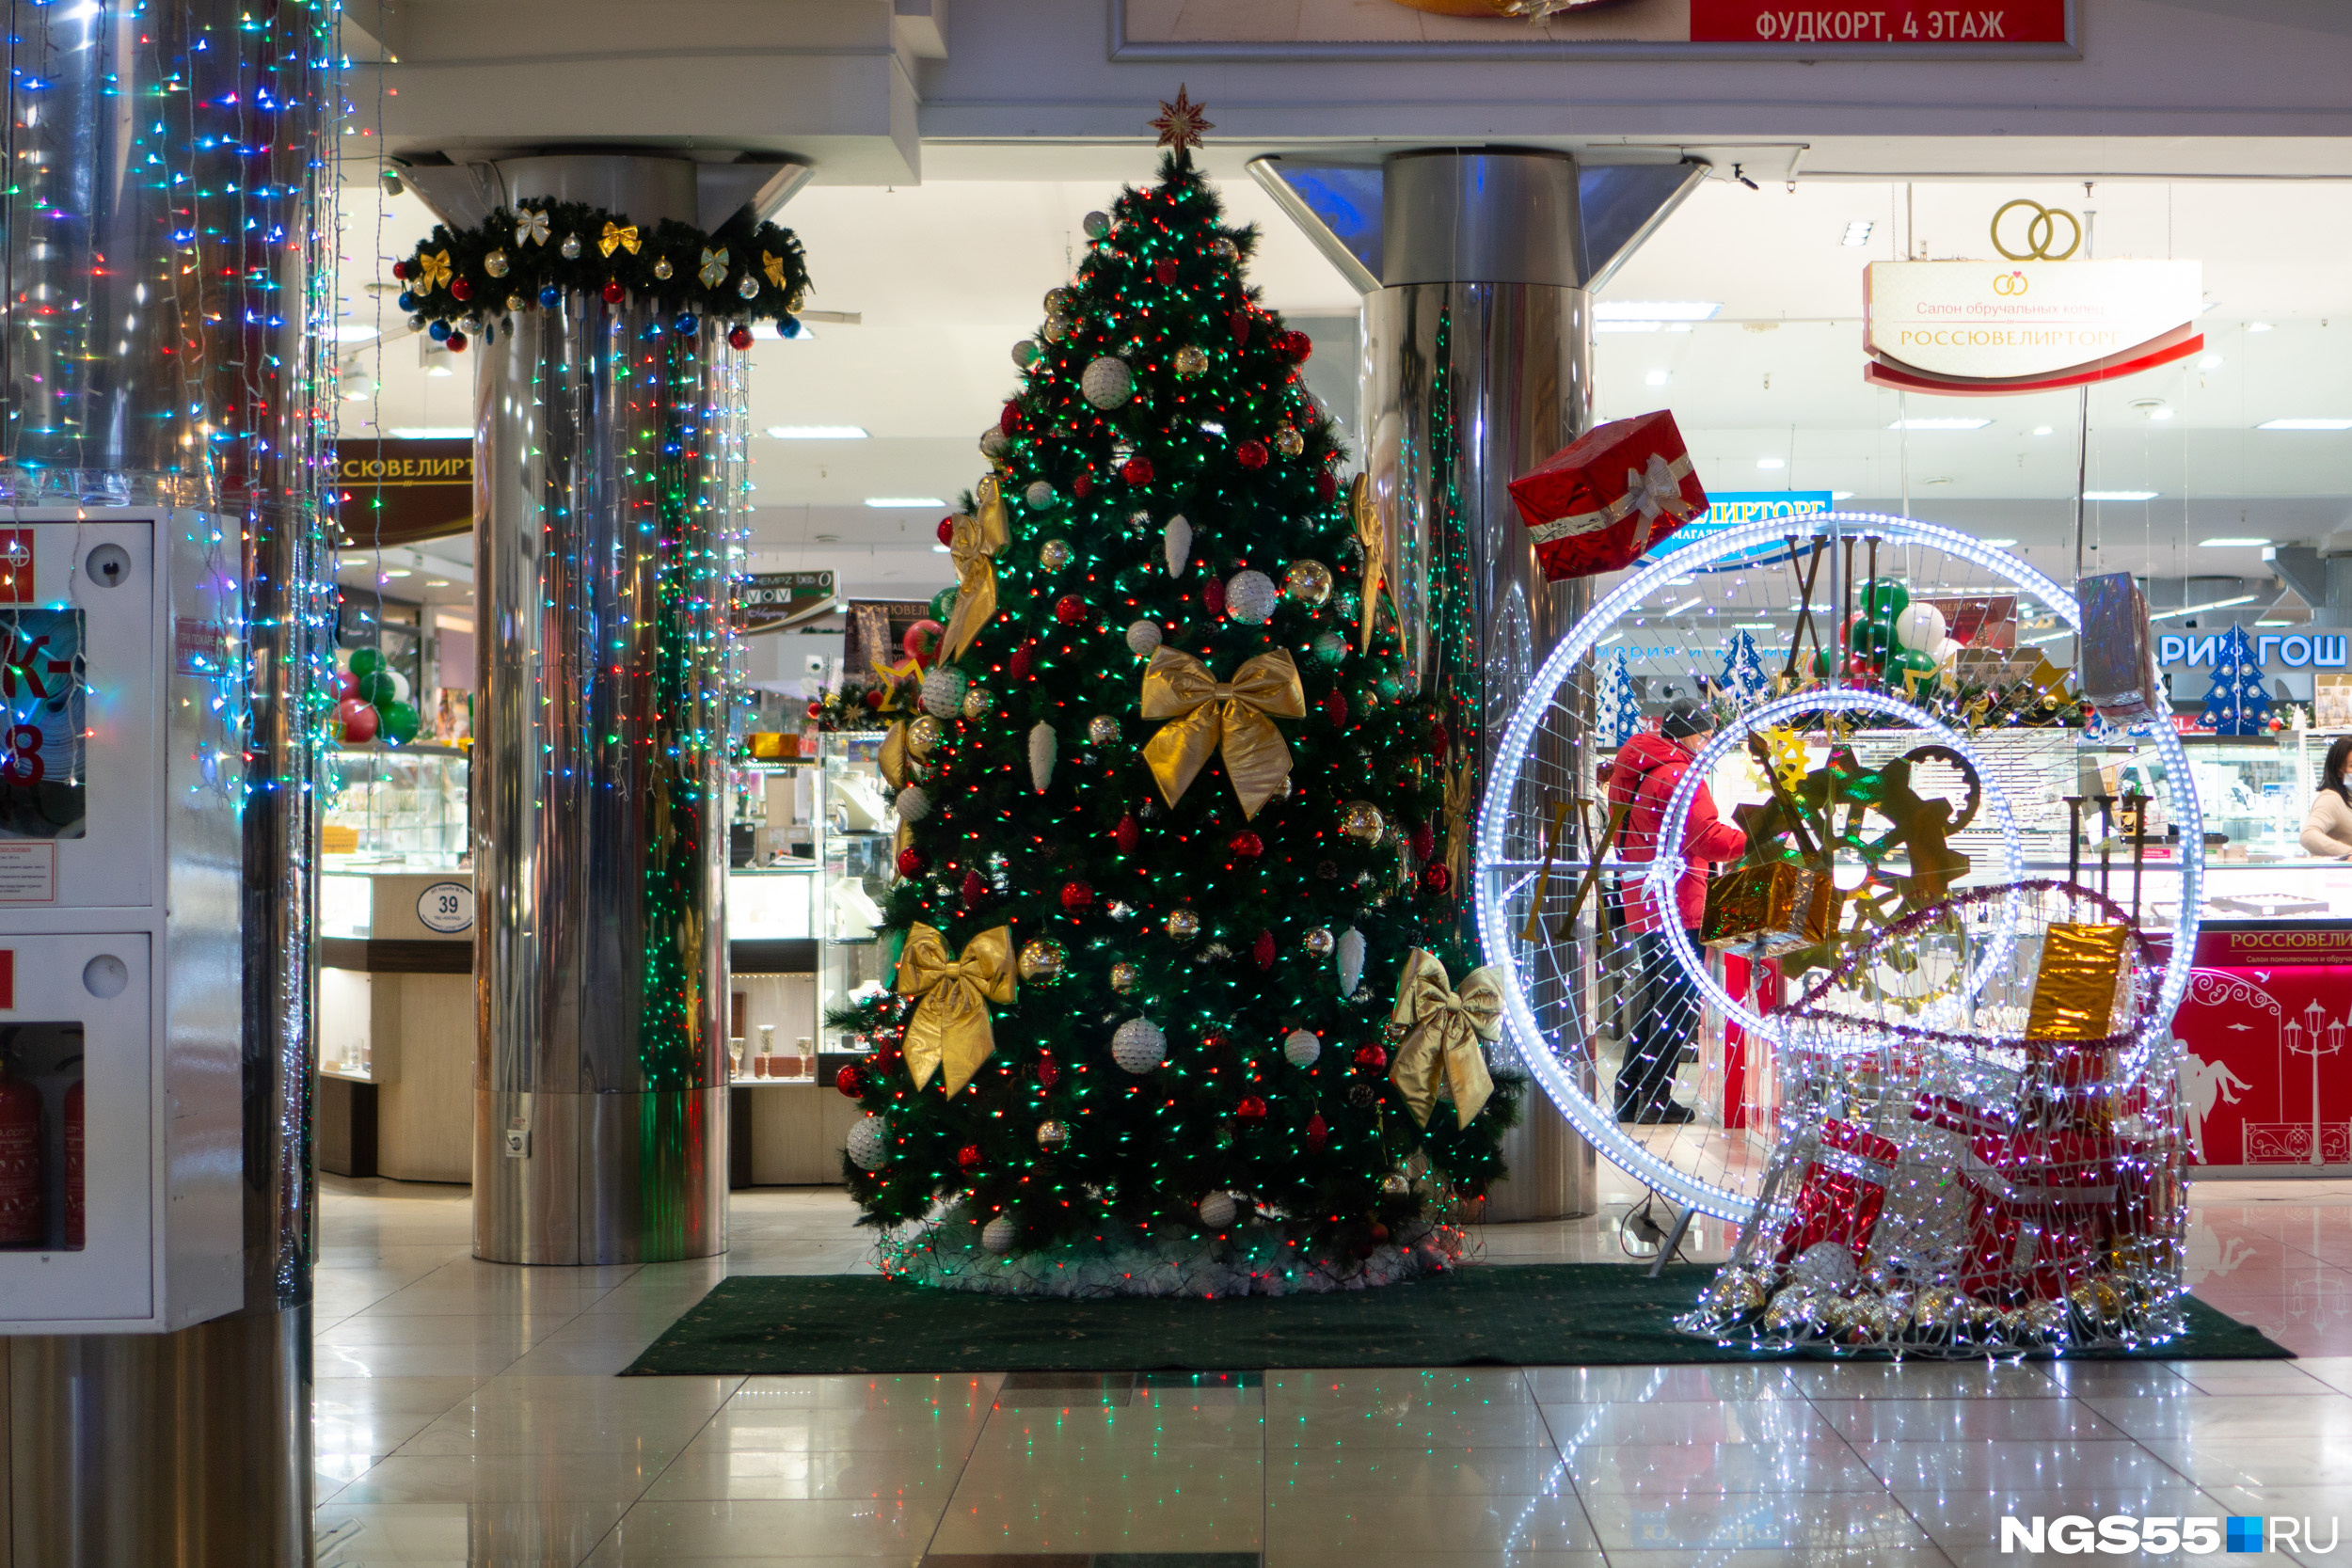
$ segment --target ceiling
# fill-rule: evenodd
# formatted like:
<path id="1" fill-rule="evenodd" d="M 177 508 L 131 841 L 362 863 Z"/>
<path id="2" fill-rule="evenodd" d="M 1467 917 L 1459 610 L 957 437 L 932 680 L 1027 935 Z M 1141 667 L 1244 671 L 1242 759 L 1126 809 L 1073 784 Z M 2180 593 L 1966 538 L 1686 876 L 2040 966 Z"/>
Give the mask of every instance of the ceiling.
<path id="1" fill-rule="evenodd" d="M 1717 317 L 1681 331 L 1606 332 L 1596 342 L 1596 382 L 1604 417 L 1672 407 L 1710 490 L 1810 489 L 1851 492 L 1850 505 L 1902 512 L 2018 542 L 2040 565 L 2070 559 L 2080 402 L 2074 393 L 1989 399 L 1907 398 L 1862 383 L 1861 276 L 1872 259 L 1983 257 L 1992 209 L 2021 195 L 2086 214 L 2098 257 L 2190 257 L 2205 263 L 2207 351 L 2200 358 L 2091 391 L 2085 474 L 2089 490 L 2157 492 L 2149 501 L 2093 503 L 2086 518 L 2087 552 L 2098 565 L 2166 576 L 2263 576 L 2258 549 L 2201 546 L 2215 535 L 2319 542 L 2352 518 L 2352 433 L 2269 433 L 2252 427 L 2274 417 L 2352 417 L 2352 185 L 2325 182 L 2193 181 L 2040 184 L 1802 179 L 1752 189 L 1720 177 L 1705 182 L 1608 286 L 1606 300 L 1719 302 Z M 849 594 L 913 597 L 950 580 L 933 543 L 935 508 L 868 508 L 866 497 L 952 498 L 978 475 L 976 437 L 1016 382 L 1009 349 L 1039 324 L 1042 293 L 1067 279 L 1086 212 L 1109 205 L 1120 178 L 1148 178 L 1148 157 L 1130 148 L 1057 148 L 1057 179 L 982 177 L 1041 163 L 952 147 L 927 148 L 922 185 L 809 187 L 781 215 L 805 240 L 814 277 L 811 311 L 855 315 L 856 325 L 818 320 L 808 339 L 754 346 L 752 426 L 850 425 L 869 432 L 866 440 L 754 440 L 754 548 L 763 568 L 833 567 Z M 436 376 L 386 293 L 363 287 L 432 224 L 414 196 L 386 197 L 372 184 L 346 191 L 343 248 L 349 318 L 396 335 L 344 350 L 381 387 L 366 401 L 342 404 L 344 433 L 469 425 L 471 365 L 441 353 Z M 1354 293 L 1247 178 L 1234 152 L 1208 159 L 1232 214 L 1265 234 L 1251 277 L 1286 314 L 1319 317 L 1317 376 L 1327 396 L 1345 384 L 1344 320 L 1358 309 Z M 1899 418 L 1989 418 L 1977 431 L 1895 430 Z M 1867 245 L 1840 243 L 1856 221 L 1872 224 Z"/>

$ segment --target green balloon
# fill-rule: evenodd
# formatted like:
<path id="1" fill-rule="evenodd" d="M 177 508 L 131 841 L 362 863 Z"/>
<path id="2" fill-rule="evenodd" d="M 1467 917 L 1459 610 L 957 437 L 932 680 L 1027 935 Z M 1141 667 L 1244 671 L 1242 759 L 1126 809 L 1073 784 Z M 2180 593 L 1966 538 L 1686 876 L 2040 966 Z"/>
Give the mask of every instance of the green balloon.
<path id="1" fill-rule="evenodd" d="M 391 673 L 378 666 L 358 674 L 357 682 L 358 693 L 363 700 L 382 710 L 398 701 L 399 693 Z"/>
<path id="2" fill-rule="evenodd" d="M 1811 663 L 1813 673 L 1818 677 L 1826 678 L 1833 673 L 1834 666 L 1832 658 L 1826 649 L 1817 648 L 1812 657 Z"/>
<path id="3" fill-rule="evenodd" d="M 1850 626 L 1849 645 L 1854 653 L 1866 658 L 1878 659 L 1883 657 L 1894 641 L 1891 627 L 1882 620 L 1858 618 Z"/>
<path id="4" fill-rule="evenodd" d="M 951 585 L 933 595 L 929 604 L 930 616 L 945 625 L 952 615 L 959 591 L 957 587 Z"/>
<path id="5" fill-rule="evenodd" d="M 1866 614 L 1890 622 L 1910 605 L 1910 595 L 1907 586 L 1899 580 L 1891 578 L 1873 578 L 1864 585 L 1862 596 Z"/>
<path id="6" fill-rule="evenodd" d="M 377 651 L 372 648 L 362 648 L 353 651 L 349 657 L 348 668 L 355 678 L 363 677 L 381 667 L 381 657 Z"/>
<path id="7" fill-rule="evenodd" d="M 393 701 L 378 705 L 380 732 L 385 740 L 403 745 L 415 739 L 421 728 L 420 717 L 415 707 L 408 703 Z"/>

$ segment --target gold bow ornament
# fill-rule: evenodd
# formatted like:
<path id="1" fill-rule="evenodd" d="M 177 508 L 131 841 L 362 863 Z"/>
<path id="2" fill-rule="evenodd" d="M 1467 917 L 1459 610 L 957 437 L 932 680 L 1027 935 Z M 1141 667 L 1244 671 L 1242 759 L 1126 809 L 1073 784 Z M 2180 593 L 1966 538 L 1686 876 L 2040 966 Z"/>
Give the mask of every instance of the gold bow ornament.
<path id="1" fill-rule="evenodd" d="M 943 660 L 960 658 L 996 612 L 998 604 L 993 559 L 1009 543 L 1009 520 L 994 473 L 979 481 L 976 512 L 971 515 L 957 515 L 951 520 L 949 550 L 958 577 L 958 594 L 941 642 Z"/>
<path id="2" fill-rule="evenodd" d="M 1466 753 L 1445 776 L 1442 811 L 1446 843 L 1444 861 L 1448 873 L 1449 886 L 1458 897 L 1462 895 L 1471 832 L 1471 817 L 1476 802 L 1476 783 L 1473 766 Z"/>
<path id="3" fill-rule="evenodd" d="M 421 294 L 431 293 L 436 287 L 448 283 L 452 277 L 452 266 L 449 252 L 445 250 L 438 253 L 420 253 L 418 259 L 420 271 L 417 282 L 417 292 Z"/>
<path id="4" fill-rule="evenodd" d="M 729 265 L 729 252 L 726 247 L 713 248 L 702 248 L 698 277 L 705 287 L 715 289 L 725 280 Z"/>
<path id="5" fill-rule="evenodd" d="M 598 243 L 602 256 L 610 258 L 618 247 L 625 247 L 633 255 L 640 253 L 641 245 L 638 226 L 621 226 L 608 219 Z"/>
<path id="6" fill-rule="evenodd" d="M 545 245 L 549 234 L 548 219 L 545 211 L 518 210 L 515 244 L 519 246 L 527 243 Z"/>
<path id="7" fill-rule="evenodd" d="M 1200 658 L 1162 644 L 1153 654 L 1142 679 L 1141 714 L 1147 720 L 1168 720 L 1145 746 L 1143 754 L 1168 805 L 1174 806 L 1213 754 L 1222 752 L 1228 774 L 1246 818 L 1252 818 L 1287 781 L 1294 760 L 1272 718 L 1303 719 L 1306 709 L 1301 681 L 1289 653 L 1282 650 L 1252 657 L 1236 669 L 1232 682 L 1216 682 Z"/>
<path id="8" fill-rule="evenodd" d="M 951 957 L 941 932 L 919 922 L 911 927 L 897 967 L 895 988 L 898 993 L 921 999 L 906 1029 L 902 1049 L 917 1090 L 944 1067 L 946 1094 L 951 1097 L 968 1083 L 994 1049 L 989 1004 L 1009 1005 L 1018 994 L 1010 927 L 1001 926 L 974 937 L 960 958 Z"/>
<path id="9" fill-rule="evenodd" d="M 1398 1049 L 1390 1075 L 1421 1126 L 1428 1125 L 1441 1082 L 1450 1087 L 1459 1128 L 1467 1128 L 1490 1098 L 1494 1086 L 1479 1042 L 1500 1038 L 1502 997 L 1499 968 L 1486 965 L 1471 972 L 1457 990 L 1450 986 L 1442 962 L 1427 951 L 1417 947 L 1407 955 L 1391 1020 L 1408 1030 Z"/>
<path id="10" fill-rule="evenodd" d="M 788 286 L 784 268 L 784 259 L 772 253 L 762 250 L 762 270 L 769 282 L 781 291 Z"/>
<path id="11" fill-rule="evenodd" d="M 1362 556 L 1359 632 L 1360 651 L 1368 652 L 1375 629 L 1376 602 L 1386 588 L 1387 547 L 1386 537 L 1367 473 L 1359 473 L 1351 483 L 1350 507 L 1355 537 Z"/>

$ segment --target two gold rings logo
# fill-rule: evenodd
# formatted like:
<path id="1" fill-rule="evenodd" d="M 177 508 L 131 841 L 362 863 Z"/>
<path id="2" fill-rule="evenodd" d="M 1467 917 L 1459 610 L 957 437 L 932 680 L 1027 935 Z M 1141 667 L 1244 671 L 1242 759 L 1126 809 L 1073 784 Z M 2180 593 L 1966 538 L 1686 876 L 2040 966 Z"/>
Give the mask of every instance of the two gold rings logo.
<path id="1" fill-rule="evenodd" d="M 1999 295 L 2014 297 L 2026 294 L 2030 283 L 2021 269 L 2008 274 L 1996 275 L 1993 285 L 1994 293 Z"/>
<path id="2" fill-rule="evenodd" d="M 2048 208 L 2031 198 L 2017 198 L 2005 203 L 1994 213 L 1991 227 L 1992 244 L 2003 258 L 2012 261 L 2063 261 L 2074 255 L 2083 241 L 2082 226 L 2074 214 L 2064 210 Z M 2010 214 L 2024 210 L 2032 214 L 2024 230 L 2025 249 L 2014 249 L 2004 241 L 2004 224 Z M 2059 221 L 2063 220 L 2070 236 L 2063 249 L 2054 249 Z M 2016 226 L 2010 224 L 2013 236 Z"/>

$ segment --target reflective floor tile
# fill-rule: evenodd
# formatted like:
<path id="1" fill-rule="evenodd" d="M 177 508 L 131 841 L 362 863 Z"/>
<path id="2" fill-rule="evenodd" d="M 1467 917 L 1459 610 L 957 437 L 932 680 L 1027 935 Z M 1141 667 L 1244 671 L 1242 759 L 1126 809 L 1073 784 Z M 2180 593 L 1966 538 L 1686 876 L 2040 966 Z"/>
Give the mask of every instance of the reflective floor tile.
<path id="1" fill-rule="evenodd" d="M 1615 1560 L 1597 1550 L 1557 1550 L 1519 1548 L 1463 1552 L 1426 1550 L 1389 1552 L 1351 1544 L 1342 1545 L 1303 1542 L 1268 1549 L 1263 1556 L 1264 1568 L 1606 1568 Z"/>
<path id="2" fill-rule="evenodd" d="M 1610 1568 L 1692 1568 L 1694 1562 L 1708 1568 L 1948 1568 L 1950 1559 L 1932 1545 L 1903 1548 L 1817 1546 L 1710 1550 L 1697 1557 L 1686 1551 L 1651 1551 L 1613 1549 L 1606 1555 Z"/>
<path id="3" fill-rule="evenodd" d="M 1804 1396 L 1785 1365 L 1757 1366 L 1595 1367 L 1549 1367 L 1527 1369 L 1526 1376 L 1535 1400 L 1549 1403 L 1740 1402 Z"/>
<path id="4" fill-rule="evenodd" d="M 1822 1497 L 1799 1495 L 1738 1495 L 1716 1497 L 1663 1498 L 1635 1495 L 1597 1493 L 1584 1496 L 1585 1508 L 1604 1550 L 1613 1554 L 1622 1549 L 1708 1554 L 1730 1550 L 1817 1548 L 1857 1554 L 1930 1546 L 1926 1534 L 1900 1505 L 1883 1493 L 1843 1493 L 1827 1505 Z"/>
<path id="5" fill-rule="evenodd" d="M 2177 1488 L 2188 1482 L 2183 1474 L 2145 1446 L 2121 1439 L 2057 1442 L 2034 1440 L 1928 1443 L 1891 1442 L 1856 1444 L 1854 1449 L 1871 1471 L 1895 1489 L 2058 1489 L 2074 1486 L 2127 1490 Z"/>
<path id="6" fill-rule="evenodd" d="M 1913 1359 L 1902 1362 L 1797 1363 L 1788 1368 L 1790 1378 L 1804 1393 L 1834 1399 L 2026 1399 L 2061 1396 L 2064 1391 L 2044 1371 L 2041 1364 L 2026 1363 L 1988 1366 L 1983 1362 L 1942 1363 Z"/>
<path id="7" fill-rule="evenodd" d="M 623 1454 L 548 1453 L 523 1455 L 394 1454 L 379 1461 L 339 1494 L 343 1503 L 532 1502 L 562 1504 L 610 1499 L 627 1504 L 644 1493 L 662 1465 L 660 1461 Z"/>
<path id="8" fill-rule="evenodd" d="M 1583 1494 L 1615 1493 L 1670 1497 L 1765 1493 L 1881 1491 L 1884 1484 L 1848 1445 L 1834 1440 L 1823 1442 L 1711 1444 L 1597 1444 L 1570 1449 L 1566 1461 L 1575 1486 Z"/>
<path id="9" fill-rule="evenodd" d="M 2342 1486 L 2352 1473 L 2352 1445 L 2282 1436 L 2267 1438 L 2216 1440 L 2148 1440 L 2141 1446 L 2204 1489 L 2236 1487 L 2253 1490 Z M 2347 1500 L 2346 1513 L 2352 1515 L 2352 1500 Z"/>
<path id="10" fill-rule="evenodd" d="M 926 1375 L 752 1376 L 745 1379 L 729 1404 L 738 1412 L 753 1408 L 912 1408 L 915 1406 L 961 1407 L 984 1406 L 992 1402 L 1006 1374 L 993 1373 Z"/>
<path id="11" fill-rule="evenodd" d="M 1347 1446 L 1335 1449 L 1288 1449 L 1269 1453 L 1264 1468 L 1269 1497 L 1301 1498 L 1374 1492 L 1407 1497 L 1534 1496 L 1572 1490 L 1567 1463 L 1550 1447 L 1441 1452 Z"/>
<path id="12" fill-rule="evenodd" d="M 1827 1399 L 1817 1389 L 1812 1404 L 1839 1434 L 1853 1442 L 2010 1440 L 2089 1440 L 2120 1438 L 2126 1435 L 2076 1399 Z"/>
<path id="13" fill-rule="evenodd" d="M 1708 1403 L 1692 1402 L 1654 1404 L 1542 1404 L 1551 1435 L 1564 1449 L 1615 1445 L 1837 1442 L 1838 1434 L 1808 1402 L 1797 1399 Z"/>
<path id="14" fill-rule="evenodd" d="M 1534 1402 L 1524 1373 L 1516 1369 L 1359 1369 L 1351 1370 L 1280 1370 L 1265 1373 L 1267 1409 L 1295 1413 L 1311 1410 L 1424 1409 L 1454 1414 L 1509 1405 L 1526 1405 Z"/>
<path id="15" fill-rule="evenodd" d="M 1600 1545 L 1581 1503 L 1572 1494 L 1548 1493 L 1534 1496 L 1436 1498 L 1385 1494 L 1269 1498 L 1264 1513 L 1268 1552 L 1284 1554 L 1309 1550 L 1376 1552 L 1396 1556 L 1468 1551 L 1590 1551 Z"/>
<path id="16" fill-rule="evenodd" d="M 950 1454 L 959 1458 L 969 1451 L 990 1418 L 988 1405 L 936 1406 L 912 1401 L 877 1407 L 808 1407 L 732 1402 L 710 1421 L 707 1437 L 716 1446 L 732 1449 L 821 1453 L 890 1449 L 929 1456 Z"/>
<path id="17" fill-rule="evenodd" d="M 545 1505 L 526 1502 L 365 1504 L 329 1503 L 317 1512 L 317 1529 L 322 1533 L 357 1525 L 349 1535 L 342 1535 L 329 1562 L 458 1560 L 472 1563 L 579 1563 L 620 1520 L 626 1499 Z"/>
<path id="18" fill-rule="evenodd" d="M 1324 1410 L 1288 1415 L 1268 1411 L 1265 1437 L 1270 1450 L 1298 1449 L 1311 1450 L 1348 1447 L 1453 1449 L 1540 1447 L 1550 1442 L 1550 1430 L 1542 1412 L 1533 1403 L 1454 1414 L 1406 1407 L 1395 1412 L 1375 1408 L 1354 1412 Z"/>
<path id="19" fill-rule="evenodd" d="M 2127 1434 L 2144 1440 L 2220 1441 L 2240 1438 L 2262 1439 L 2301 1436 L 2352 1449 L 2352 1396 L 2329 1393 L 2318 1397 L 2288 1399 L 2273 1395 L 2209 1395 L 2192 1388 L 2182 1394 L 2130 1397 L 2090 1397 L 2084 1402 Z"/>
<path id="20" fill-rule="evenodd" d="M 804 1558 L 852 1557 L 914 1561 L 931 1538 L 938 1521 L 937 1509 L 843 1499 L 749 1501 L 647 1501 L 631 1508 L 594 1560 L 598 1564 L 667 1564 L 692 1558 L 794 1560 Z"/>
<path id="21" fill-rule="evenodd" d="M 944 1454 L 927 1464 L 920 1455 L 898 1450 L 781 1451 L 729 1448 L 705 1435 L 696 1439 L 662 1470 L 645 1495 L 661 1500 L 788 1499 L 856 1498 L 910 1503 L 928 1501 L 944 1505 L 964 1465 L 961 1452 Z"/>
<path id="22" fill-rule="evenodd" d="M 1009 1496 L 959 1486 L 941 1521 L 931 1545 L 936 1552 L 961 1554 L 1021 1552 L 1168 1553 L 1242 1552 L 1258 1550 L 1265 1511 L 1254 1487 L 1236 1497 L 1209 1489 L 1135 1497 L 1107 1487 L 1100 1496 Z"/>
<path id="23" fill-rule="evenodd" d="M 2137 1518 L 2198 1516 L 2213 1513 L 2212 1500 L 2205 1493 L 2176 1479 L 2169 1484 L 2140 1485 L 2089 1482 L 2052 1488 L 1964 1484 L 1921 1489 L 1898 1487 L 1893 1493 L 1940 1546 L 1952 1555 L 1999 1552 L 2005 1517 L 2026 1527 L 2037 1517 L 2048 1520 L 2071 1516 L 2097 1519 L 2120 1513 Z"/>

